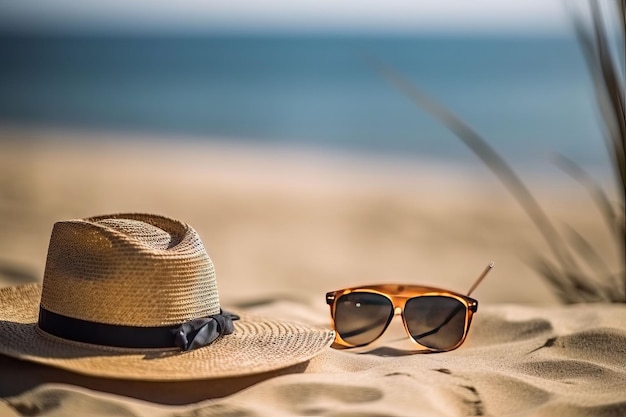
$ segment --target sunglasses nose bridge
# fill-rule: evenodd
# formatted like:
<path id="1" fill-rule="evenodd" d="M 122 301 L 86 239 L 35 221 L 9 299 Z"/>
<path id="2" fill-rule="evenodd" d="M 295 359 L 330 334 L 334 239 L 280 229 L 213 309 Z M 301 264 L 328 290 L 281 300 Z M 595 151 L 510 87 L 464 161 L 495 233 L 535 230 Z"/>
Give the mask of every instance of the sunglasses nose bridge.
<path id="1" fill-rule="evenodd" d="M 393 297 L 392 298 L 392 302 L 394 309 L 394 315 L 401 315 L 404 309 L 406 303 L 409 298 L 410 297 L 397 296 L 397 295 Z"/>

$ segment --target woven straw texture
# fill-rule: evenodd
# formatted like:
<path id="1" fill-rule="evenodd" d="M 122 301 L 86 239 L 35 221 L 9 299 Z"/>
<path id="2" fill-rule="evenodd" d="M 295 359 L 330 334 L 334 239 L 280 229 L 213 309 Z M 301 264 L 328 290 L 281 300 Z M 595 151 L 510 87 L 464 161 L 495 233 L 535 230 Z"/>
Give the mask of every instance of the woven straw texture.
<path id="1" fill-rule="evenodd" d="M 160 216 L 139 214 L 125 214 L 59 222 L 55 224 L 51 235 L 43 283 L 43 293 L 41 304 L 47 310 L 70 317 L 110 324 L 137 326 L 165 326 L 219 313 L 220 307 L 214 267 L 197 233 L 186 224 Z"/>
<path id="2" fill-rule="evenodd" d="M 207 347 L 186 352 L 150 349 L 143 350 L 111 348 L 68 341 L 48 335 L 37 328 L 38 306 L 41 288 L 38 284 L 0 289 L 0 353 L 17 358 L 36 362 L 88 375 L 124 379 L 163 381 L 205 379 L 239 376 L 272 371 L 307 361 L 329 346 L 335 337 L 331 330 L 279 320 L 271 320 L 249 315 L 241 314 L 241 319 L 235 322 L 235 333 L 220 338 Z"/>
<path id="3" fill-rule="evenodd" d="M 235 332 L 221 337 L 208 346 L 185 352 L 174 349 L 133 349 L 109 347 L 65 340 L 42 331 L 37 325 L 40 304 L 47 310 L 73 318 L 115 325 L 146 327 L 177 325 L 189 320 L 220 313 L 220 306 L 214 268 L 197 233 L 186 224 L 160 216 L 137 214 L 124 214 L 60 222 L 55 225 L 52 232 L 43 283 L 0 289 L 0 353 L 88 375 L 113 378 L 163 381 L 203 379 L 240 376 L 271 371 L 307 361 L 330 345 L 335 337 L 333 331 L 285 321 L 264 319 L 243 314 L 234 324 Z"/>

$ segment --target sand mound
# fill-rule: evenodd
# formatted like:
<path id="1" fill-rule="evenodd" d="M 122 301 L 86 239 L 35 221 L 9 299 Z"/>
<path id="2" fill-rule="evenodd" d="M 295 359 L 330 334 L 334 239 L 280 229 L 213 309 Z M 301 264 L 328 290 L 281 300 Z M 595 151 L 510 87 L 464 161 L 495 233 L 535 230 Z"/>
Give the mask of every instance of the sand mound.
<path id="1" fill-rule="evenodd" d="M 466 344 L 454 352 L 427 355 L 413 354 L 397 347 L 404 343 L 399 326 L 390 329 L 381 342 L 367 353 L 351 351 L 328 350 L 300 369 L 286 370 L 284 375 L 266 375 L 254 381 L 232 380 L 195 382 L 170 392 L 169 396 L 159 395 L 168 387 L 157 384 L 103 380 L 74 376 L 68 373 L 42 371 L 38 365 L 23 366 L 18 360 L 5 365 L 0 389 L 6 403 L 0 406 L 0 415 L 55 415 L 180 416 L 280 416 L 319 415 L 340 417 L 363 416 L 442 416 L 626 416 L 626 370 L 622 362 L 626 356 L 626 306 L 597 304 L 547 308 L 506 305 L 484 307 L 478 314 Z M 288 316 L 294 305 L 283 301 L 260 307 L 265 314 Z M 309 323 L 318 322 L 323 319 L 315 309 L 309 309 Z M 201 401 L 172 408 L 156 403 L 180 403 L 186 401 Z M 202 401 L 200 399 L 229 394 L 223 387 L 230 385 L 234 393 L 225 397 Z M 25 381 L 31 373 L 31 383 L 21 385 L 19 393 L 15 381 Z M 299 316 L 303 318 L 306 305 L 298 304 Z M 149 402 L 120 396 L 133 395 Z M 260 308 L 249 308 L 257 314 Z"/>

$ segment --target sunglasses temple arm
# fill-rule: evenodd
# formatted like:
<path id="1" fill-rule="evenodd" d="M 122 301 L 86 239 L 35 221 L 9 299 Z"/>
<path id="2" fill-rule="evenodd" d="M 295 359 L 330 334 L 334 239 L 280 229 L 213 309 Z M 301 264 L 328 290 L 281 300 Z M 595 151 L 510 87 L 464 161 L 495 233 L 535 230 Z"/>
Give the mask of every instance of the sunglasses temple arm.
<path id="1" fill-rule="evenodd" d="M 488 265 L 478 278 L 476 280 L 471 287 L 467 293 L 467 296 L 470 296 L 471 294 L 478 286 L 495 265 L 493 261 L 488 264 Z"/>

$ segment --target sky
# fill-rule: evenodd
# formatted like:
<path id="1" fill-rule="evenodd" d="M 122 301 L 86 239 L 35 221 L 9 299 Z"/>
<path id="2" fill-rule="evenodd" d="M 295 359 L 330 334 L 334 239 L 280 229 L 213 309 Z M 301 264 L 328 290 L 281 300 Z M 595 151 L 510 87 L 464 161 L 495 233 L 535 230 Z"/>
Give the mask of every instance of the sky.
<path id="1" fill-rule="evenodd" d="M 448 32 L 563 32 L 569 30 L 565 0 L 308 0 L 109 0 L 103 1 L 65 0 L 0 0 L 0 28 L 28 30 L 69 30 L 80 29 L 136 31 L 356 31 L 403 32 L 443 31 Z"/>

